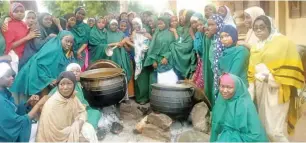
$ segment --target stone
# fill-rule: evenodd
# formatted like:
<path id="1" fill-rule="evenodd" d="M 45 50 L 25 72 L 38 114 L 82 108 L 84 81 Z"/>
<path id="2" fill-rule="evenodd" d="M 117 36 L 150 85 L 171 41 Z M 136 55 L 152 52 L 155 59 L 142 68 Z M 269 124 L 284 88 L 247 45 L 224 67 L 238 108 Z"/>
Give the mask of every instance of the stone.
<path id="1" fill-rule="evenodd" d="M 169 130 L 170 127 L 172 123 L 172 119 L 168 116 L 164 114 L 160 114 L 152 113 L 148 115 L 147 123 L 148 122 L 150 124 L 152 124 L 164 130 Z"/>
<path id="2" fill-rule="evenodd" d="M 197 131 L 193 130 L 188 130 L 190 131 L 186 131 L 182 133 L 176 138 L 176 142 L 209 142 L 210 136 L 207 134 Z"/>
<path id="3" fill-rule="evenodd" d="M 143 118 L 143 114 L 145 114 L 139 109 L 140 105 L 139 105 L 132 100 L 131 99 L 129 103 L 121 103 L 120 106 L 119 110 L 120 112 L 120 117 L 125 120 L 131 120 L 131 119 L 135 120 L 139 120 Z"/>
<path id="4" fill-rule="evenodd" d="M 191 117 L 192 124 L 194 129 L 201 132 L 208 133 L 209 133 L 210 129 L 210 111 L 207 106 L 204 102 L 199 102 L 201 103 L 197 103 L 193 108 L 190 115 Z"/>
<path id="5" fill-rule="evenodd" d="M 154 125 L 150 124 L 145 124 L 142 130 L 142 135 L 159 141 L 164 141 L 169 142 L 171 139 L 171 135 L 170 130 L 168 130 L 166 131 Z"/>
<path id="6" fill-rule="evenodd" d="M 136 131 L 139 133 L 142 133 L 143 128 L 146 124 L 148 116 L 145 116 L 141 121 L 137 123 L 135 129 L 136 127 Z"/>

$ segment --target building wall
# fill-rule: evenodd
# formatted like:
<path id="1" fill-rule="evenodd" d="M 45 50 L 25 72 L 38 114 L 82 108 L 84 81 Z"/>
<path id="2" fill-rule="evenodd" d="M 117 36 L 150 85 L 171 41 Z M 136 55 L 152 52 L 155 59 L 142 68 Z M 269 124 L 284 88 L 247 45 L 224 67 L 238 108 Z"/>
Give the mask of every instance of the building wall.
<path id="1" fill-rule="evenodd" d="M 286 32 L 286 36 L 287 36 L 297 44 L 299 44 L 306 45 L 306 18 L 293 18 L 295 19 L 289 18 L 289 4 L 287 0 L 286 2 L 286 22 L 285 20 L 286 27 L 285 25 Z"/>

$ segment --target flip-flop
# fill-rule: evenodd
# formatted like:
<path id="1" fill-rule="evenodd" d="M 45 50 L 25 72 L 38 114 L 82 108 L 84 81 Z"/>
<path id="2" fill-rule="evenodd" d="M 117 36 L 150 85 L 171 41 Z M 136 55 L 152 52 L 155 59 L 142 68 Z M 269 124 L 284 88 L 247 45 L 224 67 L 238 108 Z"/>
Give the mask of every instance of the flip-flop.
<path id="1" fill-rule="evenodd" d="M 99 128 L 96 134 L 98 138 L 99 141 L 103 140 L 105 138 L 106 134 L 106 130 L 104 129 Z"/>
<path id="2" fill-rule="evenodd" d="M 117 134 L 121 133 L 123 129 L 123 127 L 120 123 L 114 122 L 112 124 L 111 131 L 112 133 Z"/>

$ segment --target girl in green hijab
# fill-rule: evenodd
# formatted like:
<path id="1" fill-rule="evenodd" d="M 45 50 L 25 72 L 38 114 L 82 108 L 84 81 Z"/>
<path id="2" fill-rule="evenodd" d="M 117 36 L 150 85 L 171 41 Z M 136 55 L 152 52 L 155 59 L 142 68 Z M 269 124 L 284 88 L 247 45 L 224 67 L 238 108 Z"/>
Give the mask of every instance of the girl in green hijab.
<path id="1" fill-rule="evenodd" d="M 213 108 L 212 125 L 210 140 L 212 142 L 269 142 L 256 110 L 255 106 L 245 85 L 243 81 L 238 77 L 234 75 L 230 74 L 225 74 L 220 77 L 219 95 Z"/>
<path id="2" fill-rule="evenodd" d="M 118 21 L 114 19 L 112 19 L 109 23 L 109 29 L 107 32 L 107 39 L 108 47 L 114 47 L 114 46 L 118 47 L 113 50 L 113 55 L 109 57 L 106 58 L 113 61 L 116 63 L 121 66 L 121 68 L 125 71 L 127 78 L 128 82 L 130 80 L 132 75 L 131 66 L 132 66 L 130 62 L 129 56 L 127 52 L 123 46 L 124 41 L 123 43 L 122 41 L 124 38 L 124 33 L 120 31 L 118 31 Z"/>
<path id="3" fill-rule="evenodd" d="M 154 70 L 155 71 L 151 71 L 151 83 L 156 83 L 157 81 L 157 73 L 161 73 L 166 72 L 172 69 L 173 69 L 173 64 L 171 56 L 170 45 L 171 43 L 175 41 L 175 37 L 173 36 L 172 32 L 169 31 L 170 21 L 170 17 L 161 17 L 159 18 L 158 19 L 158 28 L 156 29 L 151 42 L 150 41 L 149 49 L 144 65 L 145 67 L 152 66 L 153 66 Z"/>
<path id="4" fill-rule="evenodd" d="M 243 46 L 236 46 L 236 44 L 238 40 L 238 34 L 236 28 L 235 28 L 231 25 L 225 25 L 221 30 L 220 36 L 221 42 L 224 46 L 225 48 L 219 60 L 219 62 L 220 74 L 224 73 L 224 72 L 233 74 L 241 78 L 241 79 L 248 88 L 248 80 L 247 75 L 249 59 L 250 54 L 248 49 Z"/>
<path id="5" fill-rule="evenodd" d="M 194 51 L 193 50 L 193 39 L 190 34 L 191 25 L 190 24 L 190 19 L 194 12 L 190 10 L 183 12 L 183 16 L 179 17 L 184 19 L 179 21 L 181 21 L 180 25 L 177 29 L 171 28 L 170 31 L 172 31 L 175 36 L 176 40 L 176 41 L 171 44 L 170 47 L 171 55 L 173 59 L 173 62 L 174 70 L 180 79 L 183 79 L 190 78 L 192 74 L 195 70 L 196 64 L 196 56 Z"/>
<path id="6" fill-rule="evenodd" d="M 78 62 L 83 69 L 86 68 L 86 67 L 88 63 L 88 59 L 87 48 L 90 32 L 91 28 L 85 23 L 83 21 L 85 17 L 86 13 L 85 9 L 82 7 L 80 7 L 75 10 L 75 13 L 76 23 L 69 31 L 73 34 L 75 42 L 73 48 L 74 55 L 76 58 Z"/>
<path id="7" fill-rule="evenodd" d="M 11 88 L 11 92 L 20 93 L 25 95 L 29 95 L 38 94 L 50 85 L 54 84 L 58 75 L 63 71 L 65 71 L 66 66 L 72 61 L 74 60 L 72 51 L 73 41 L 73 36 L 71 32 L 63 30 L 55 37 L 51 39 L 42 47 L 40 51 L 33 56 L 23 67 L 19 72 L 16 77 L 15 81 Z"/>
<path id="8" fill-rule="evenodd" d="M 106 25 L 106 19 L 105 19 L 102 17 L 100 17 L 97 21 L 96 25 L 93 27 L 90 33 L 89 41 L 90 63 L 93 63 L 98 60 L 102 59 L 106 59 L 107 57 L 105 53 L 105 49 L 107 46 L 107 31 L 105 27 Z"/>

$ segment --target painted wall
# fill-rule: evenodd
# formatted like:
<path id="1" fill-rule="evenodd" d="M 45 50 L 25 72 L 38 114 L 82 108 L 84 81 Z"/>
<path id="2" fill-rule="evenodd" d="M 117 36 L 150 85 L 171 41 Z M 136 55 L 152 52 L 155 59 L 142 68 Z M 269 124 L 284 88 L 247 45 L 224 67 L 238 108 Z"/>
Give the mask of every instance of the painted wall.
<path id="1" fill-rule="evenodd" d="M 287 7 L 286 14 L 286 36 L 287 36 L 297 44 L 299 44 L 306 45 L 306 18 L 298 18 L 290 19 L 289 16 L 289 5 L 287 0 L 286 5 L 286 9 Z"/>

